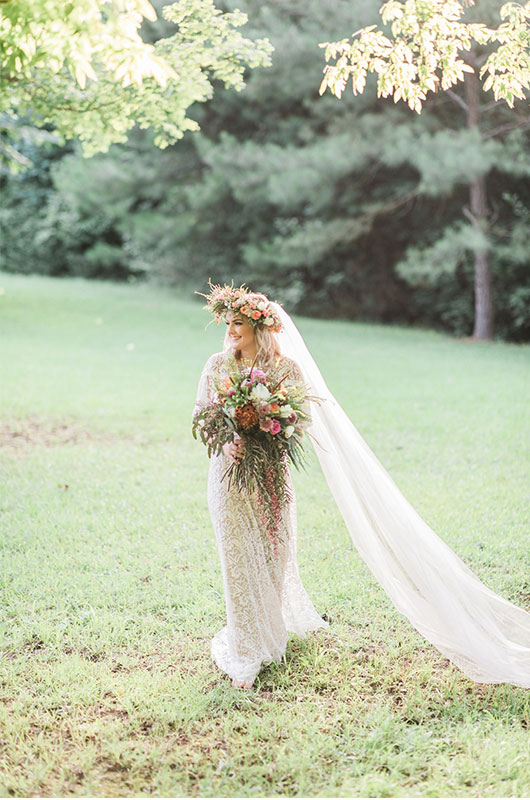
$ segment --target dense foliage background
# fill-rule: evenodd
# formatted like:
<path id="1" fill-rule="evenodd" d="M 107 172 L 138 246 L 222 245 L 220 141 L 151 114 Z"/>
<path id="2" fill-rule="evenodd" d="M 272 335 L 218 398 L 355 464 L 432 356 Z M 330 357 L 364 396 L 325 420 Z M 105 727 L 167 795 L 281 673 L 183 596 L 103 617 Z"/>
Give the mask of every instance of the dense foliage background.
<path id="1" fill-rule="evenodd" d="M 497 335 L 514 340 L 530 339 L 530 161 L 527 105 L 512 109 L 483 95 L 478 126 L 469 129 L 463 87 L 428 98 L 421 116 L 367 91 L 361 96 L 345 95 L 342 100 L 318 93 L 324 61 L 318 42 L 337 40 L 376 20 L 380 0 L 328 0 L 282 0 L 267 2 L 226 0 L 218 4 L 229 11 L 239 7 L 250 16 L 244 34 L 253 38 L 269 37 L 275 48 L 270 68 L 251 71 L 245 92 L 217 90 L 212 100 L 191 110 L 202 129 L 163 151 L 154 147 L 151 133 L 137 129 L 127 143 L 112 146 L 108 153 L 85 159 L 75 145 L 58 146 L 51 137 L 36 144 L 29 136 L 23 152 L 34 164 L 27 172 L 0 176 L 2 199 L 0 208 L 1 270 L 114 279 L 151 279 L 188 289 L 204 287 L 207 279 L 243 281 L 269 292 L 293 309 L 317 316 L 422 323 L 468 336 L 473 325 L 473 250 L 485 243 L 490 255 Z M 466 213 L 471 182 L 483 175 L 486 181 L 489 218 L 486 242 L 481 242 Z M 169 33 L 168 22 L 146 23 L 143 36 L 153 41 Z"/>

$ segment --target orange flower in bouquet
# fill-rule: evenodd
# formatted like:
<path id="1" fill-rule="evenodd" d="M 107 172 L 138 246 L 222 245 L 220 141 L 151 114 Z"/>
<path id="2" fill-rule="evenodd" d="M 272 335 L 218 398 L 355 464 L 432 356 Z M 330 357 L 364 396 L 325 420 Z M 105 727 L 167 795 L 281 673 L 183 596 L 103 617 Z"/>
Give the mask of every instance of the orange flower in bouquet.
<path id="1" fill-rule="evenodd" d="M 241 437 L 245 441 L 244 455 L 239 463 L 230 463 L 222 477 L 234 482 L 237 489 L 257 493 L 257 499 L 264 525 L 264 532 L 271 544 L 273 553 L 277 553 L 280 534 L 282 509 L 291 498 L 287 467 L 289 461 L 297 468 L 303 465 L 304 448 L 302 440 L 303 432 L 311 421 L 307 408 L 308 400 L 319 400 L 307 395 L 306 387 L 301 384 L 283 385 L 287 376 L 274 369 L 266 372 L 258 368 L 239 369 L 234 358 L 231 370 L 216 382 L 216 394 L 212 401 L 195 415 L 193 423 L 193 435 L 200 438 L 208 448 L 208 454 L 220 455 L 225 444 Z"/>

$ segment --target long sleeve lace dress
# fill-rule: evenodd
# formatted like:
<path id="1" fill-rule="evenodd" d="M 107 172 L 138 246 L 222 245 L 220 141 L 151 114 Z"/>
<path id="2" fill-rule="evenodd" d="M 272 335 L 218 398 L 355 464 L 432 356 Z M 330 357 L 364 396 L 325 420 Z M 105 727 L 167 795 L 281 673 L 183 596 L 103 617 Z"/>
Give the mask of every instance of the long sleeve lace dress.
<path id="1" fill-rule="evenodd" d="M 240 492 L 233 486 L 229 488 L 227 479 L 221 480 L 229 462 L 223 454 L 211 458 L 208 479 L 208 504 L 220 557 L 226 605 L 226 625 L 212 638 L 212 656 L 218 667 L 236 681 L 253 682 L 262 666 L 281 659 L 286 647 L 289 631 L 303 636 L 308 632 L 328 625 L 316 611 L 301 582 L 296 559 L 296 507 L 294 497 L 283 509 L 279 544 L 275 554 L 264 532 L 259 512 L 259 504 L 255 493 Z M 219 352 L 209 358 L 202 372 L 197 395 L 196 408 L 201 407 L 212 400 L 215 393 L 215 380 L 227 374 L 227 355 Z M 282 367 L 282 376 L 288 370 L 287 382 L 303 382 L 299 367 L 291 360 L 281 356 L 276 367 Z"/>

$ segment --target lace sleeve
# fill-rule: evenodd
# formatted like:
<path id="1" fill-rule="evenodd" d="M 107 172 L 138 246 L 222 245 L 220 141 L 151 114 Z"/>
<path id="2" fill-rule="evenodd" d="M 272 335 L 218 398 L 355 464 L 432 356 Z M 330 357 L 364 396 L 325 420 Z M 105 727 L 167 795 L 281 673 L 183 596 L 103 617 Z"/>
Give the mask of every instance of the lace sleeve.
<path id="1" fill-rule="evenodd" d="M 217 374 L 219 362 L 223 354 L 213 354 L 207 361 L 202 371 L 199 381 L 195 403 L 193 411 L 193 416 L 207 404 L 210 402 L 215 392 L 215 387 L 214 380 Z"/>
<path id="2" fill-rule="evenodd" d="M 304 384 L 304 379 L 301 371 L 297 363 L 292 359 L 285 357 L 283 357 L 281 361 L 283 369 L 282 370 L 283 373 L 287 372 L 286 382 L 292 384 Z M 287 367 L 287 370 L 284 368 Z"/>

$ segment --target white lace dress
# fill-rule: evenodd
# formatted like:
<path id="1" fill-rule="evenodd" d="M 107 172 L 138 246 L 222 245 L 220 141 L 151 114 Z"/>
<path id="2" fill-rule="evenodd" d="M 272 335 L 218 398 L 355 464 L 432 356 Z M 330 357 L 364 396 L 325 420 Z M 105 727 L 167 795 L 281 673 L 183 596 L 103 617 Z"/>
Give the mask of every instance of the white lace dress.
<path id="1" fill-rule="evenodd" d="M 227 623 L 212 639 L 212 656 L 218 667 L 232 678 L 239 681 L 252 682 L 263 665 L 280 661 L 286 647 L 289 631 L 303 636 L 308 632 L 327 625 L 315 609 L 300 580 L 296 557 L 296 510 L 294 498 L 283 510 L 282 529 L 277 553 L 273 554 L 260 521 L 258 500 L 255 495 L 238 491 L 233 486 L 229 489 L 222 477 L 229 462 L 222 454 L 211 459 L 208 480 L 208 503 L 220 556 L 225 595 Z M 228 357 L 222 352 L 209 357 L 201 375 L 196 404 L 196 409 L 210 401 L 215 393 L 214 380 L 226 375 Z M 282 357 L 277 366 L 285 367 L 290 371 L 286 382 L 302 382 L 302 375 L 293 360 Z"/>

